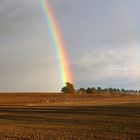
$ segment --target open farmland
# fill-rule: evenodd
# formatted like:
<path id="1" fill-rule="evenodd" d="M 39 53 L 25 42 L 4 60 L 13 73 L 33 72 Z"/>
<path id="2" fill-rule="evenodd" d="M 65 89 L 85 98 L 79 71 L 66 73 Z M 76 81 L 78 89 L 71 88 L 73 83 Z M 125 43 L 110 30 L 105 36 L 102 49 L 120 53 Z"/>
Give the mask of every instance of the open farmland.
<path id="1" fill-rule="evenodd" d="M 114 95 L 108 94 L 71 94 L 53 93 L 52 94 L 46 93 L 1 93 L 0 96 L 0 106 L 8 105 L 27 106 L 38 106 L 59 105 L 73 105 L 82 104 L 80 103 L 87 105 L 87 104 L 102 105 L 116 104 L 133 103 L 140 103 L 140 95 L 124 95 L 118 94 Z"/>
<path id="2" fill-rule="evenodd" d="M 115 140 L 140 140 L 140 96 L 136 95 L 135 96 L 109 95 L 108 96 L 102 95 L 73 95 L 51 94 L 37 94 L 19 94 L 21 95 L 13 94 L 1 94 L 0 97 L 0 139 L 3 140 L 66 140 L 95 140 L 93 139 L 101 140 L 99 139 L 108 140 L 110 139 Z"/>

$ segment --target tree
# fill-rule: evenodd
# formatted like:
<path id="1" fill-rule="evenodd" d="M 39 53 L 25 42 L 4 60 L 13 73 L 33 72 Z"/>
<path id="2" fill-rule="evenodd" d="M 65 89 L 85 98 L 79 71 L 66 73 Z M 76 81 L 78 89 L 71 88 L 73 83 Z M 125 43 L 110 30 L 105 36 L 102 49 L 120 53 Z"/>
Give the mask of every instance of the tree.
<path id="1" fill-rule="evenodd" d="M 92 89 L 88 87 L 86 90 L 87 93 L 91 94 L 92 93 Z"/>
<path id="2" fill-rule="evenodd" d="M 97 91 L 95 87 L 92 87 L 92 93 L 97 93 Z"/>
<path id="3" fill-rule="evenodd" d="M 105 88 L 104 91 L 106 93 L 110 93 L 110 92 L 109 88 Z"/>
<path id="4" fill-rule="evenodd" d="M 110 95 L 111 94 L 113 93 L 113 88 L 109 88 Z"/>
<path id="5" fill-rule="evenodd" d="M 86 93 L 86 89 L 85 88 L 81 88 L 77 90 L 77 93 Z"/>
<path id="6" fill-rule="evenodd" d="M 118 87 L 117 92 L 118 93 L 119 93 L 120 95 L 121 91 Z"/>
<path id="7" fill-rule="evenodd" d="M 125 93 L 127 91 L 125 89 L 121 89 L 121 93 Z"/>
<path id="8" fill-rule="evenodd" d="M 102 88 L 100 87 L 97 88 L 98 93 L 101 93 L 102 92 Z"/>
<path id="9" fill-rule="evenodd" d="M 60 90 L 64 93 L 75 93 L 75 90 L 73 84 L 72 84 L 68 82 L 64 83 L 67 84 Z"/>

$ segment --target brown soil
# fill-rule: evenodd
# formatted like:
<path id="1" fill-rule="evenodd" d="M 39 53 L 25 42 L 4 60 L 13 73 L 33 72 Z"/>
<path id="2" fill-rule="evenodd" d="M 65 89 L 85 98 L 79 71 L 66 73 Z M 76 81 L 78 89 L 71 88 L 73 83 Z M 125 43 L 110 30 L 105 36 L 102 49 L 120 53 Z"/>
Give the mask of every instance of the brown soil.
<path id="1" fill-rule="evenodd" d="M 52 94 L 38 94 L 40 93 L 32 94 L 24 94 L 0 94 L 0 140 L 95 140 L 140 140 L 140 96 L 136 95 L 132 96 L 132 95 L 127 96 L 117 95 L 74 95 Z"/>

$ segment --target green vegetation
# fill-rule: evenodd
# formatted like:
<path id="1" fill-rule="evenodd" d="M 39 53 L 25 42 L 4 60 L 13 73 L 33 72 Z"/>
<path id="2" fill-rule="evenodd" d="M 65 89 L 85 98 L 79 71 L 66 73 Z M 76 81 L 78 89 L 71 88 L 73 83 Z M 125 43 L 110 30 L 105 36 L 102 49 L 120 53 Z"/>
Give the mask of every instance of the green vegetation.
<path id="1" fill-rule="evenodd" d="M 64 84 L 66 84 L 65 87 L 63 87 L 61 91 L 64 93 L 75 93 L 75 90 L 73 84 L 72 84 L 68 82 L 66 83 Z"/>
<path id="2" fill-rule="evenodd" d="M 140 90 L 129 90 L 125 89 L 113 88 L 106 88 L 96 87 L 98 88 L 94 87 L 82 88 L 80 88 L 76 90 L 74 89 L 74 85 L 68 82 L 66 83 L 64 84 L 66 84 L 65 87 L 63 87 L 61 91 L 64 93 L 80 93 L 95 94 L 107 94 L 105 93 L 112 94 L 127 94 L 136 93 L 140 93 Z"/>
<path id="3" fill-rule="evenodd" d="M 112 94 L 123 94 L 136 93 L 140 93 L 140 91 L 136 90 L 130 90 L 115 88 L 106 88 L 96 87 L 98 88 L 92 87 L 93 88 L 87 87 L 89 88 L 81 88 L 77 90 L 77 93 L 81 93 L 94 94 L 94 93 L 97 94 L 103 94 L 107 93 Z"/>

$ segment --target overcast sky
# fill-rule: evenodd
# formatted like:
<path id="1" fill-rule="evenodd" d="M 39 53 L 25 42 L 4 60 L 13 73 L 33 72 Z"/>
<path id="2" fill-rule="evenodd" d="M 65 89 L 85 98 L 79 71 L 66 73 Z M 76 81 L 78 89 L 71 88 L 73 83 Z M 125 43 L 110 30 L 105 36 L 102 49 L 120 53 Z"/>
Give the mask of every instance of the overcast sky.
<path id="1" fill-rule="evenodd" d="M 75 88 L 84 87 L 95 87 L 99 86 L 104 87 L 110 87 L 134 89 L 140 89 L 140 17 L 139 0 L 49 0 L 60 28 L 65 44 L 65 49 L 67 50 L 74 81 Z M 0 91 L 61 91 L 60 74 L 58 68 L 57 58 L 51 43 L 47 24 L 42 10 L 38 0 L 0 0 Z"/>

